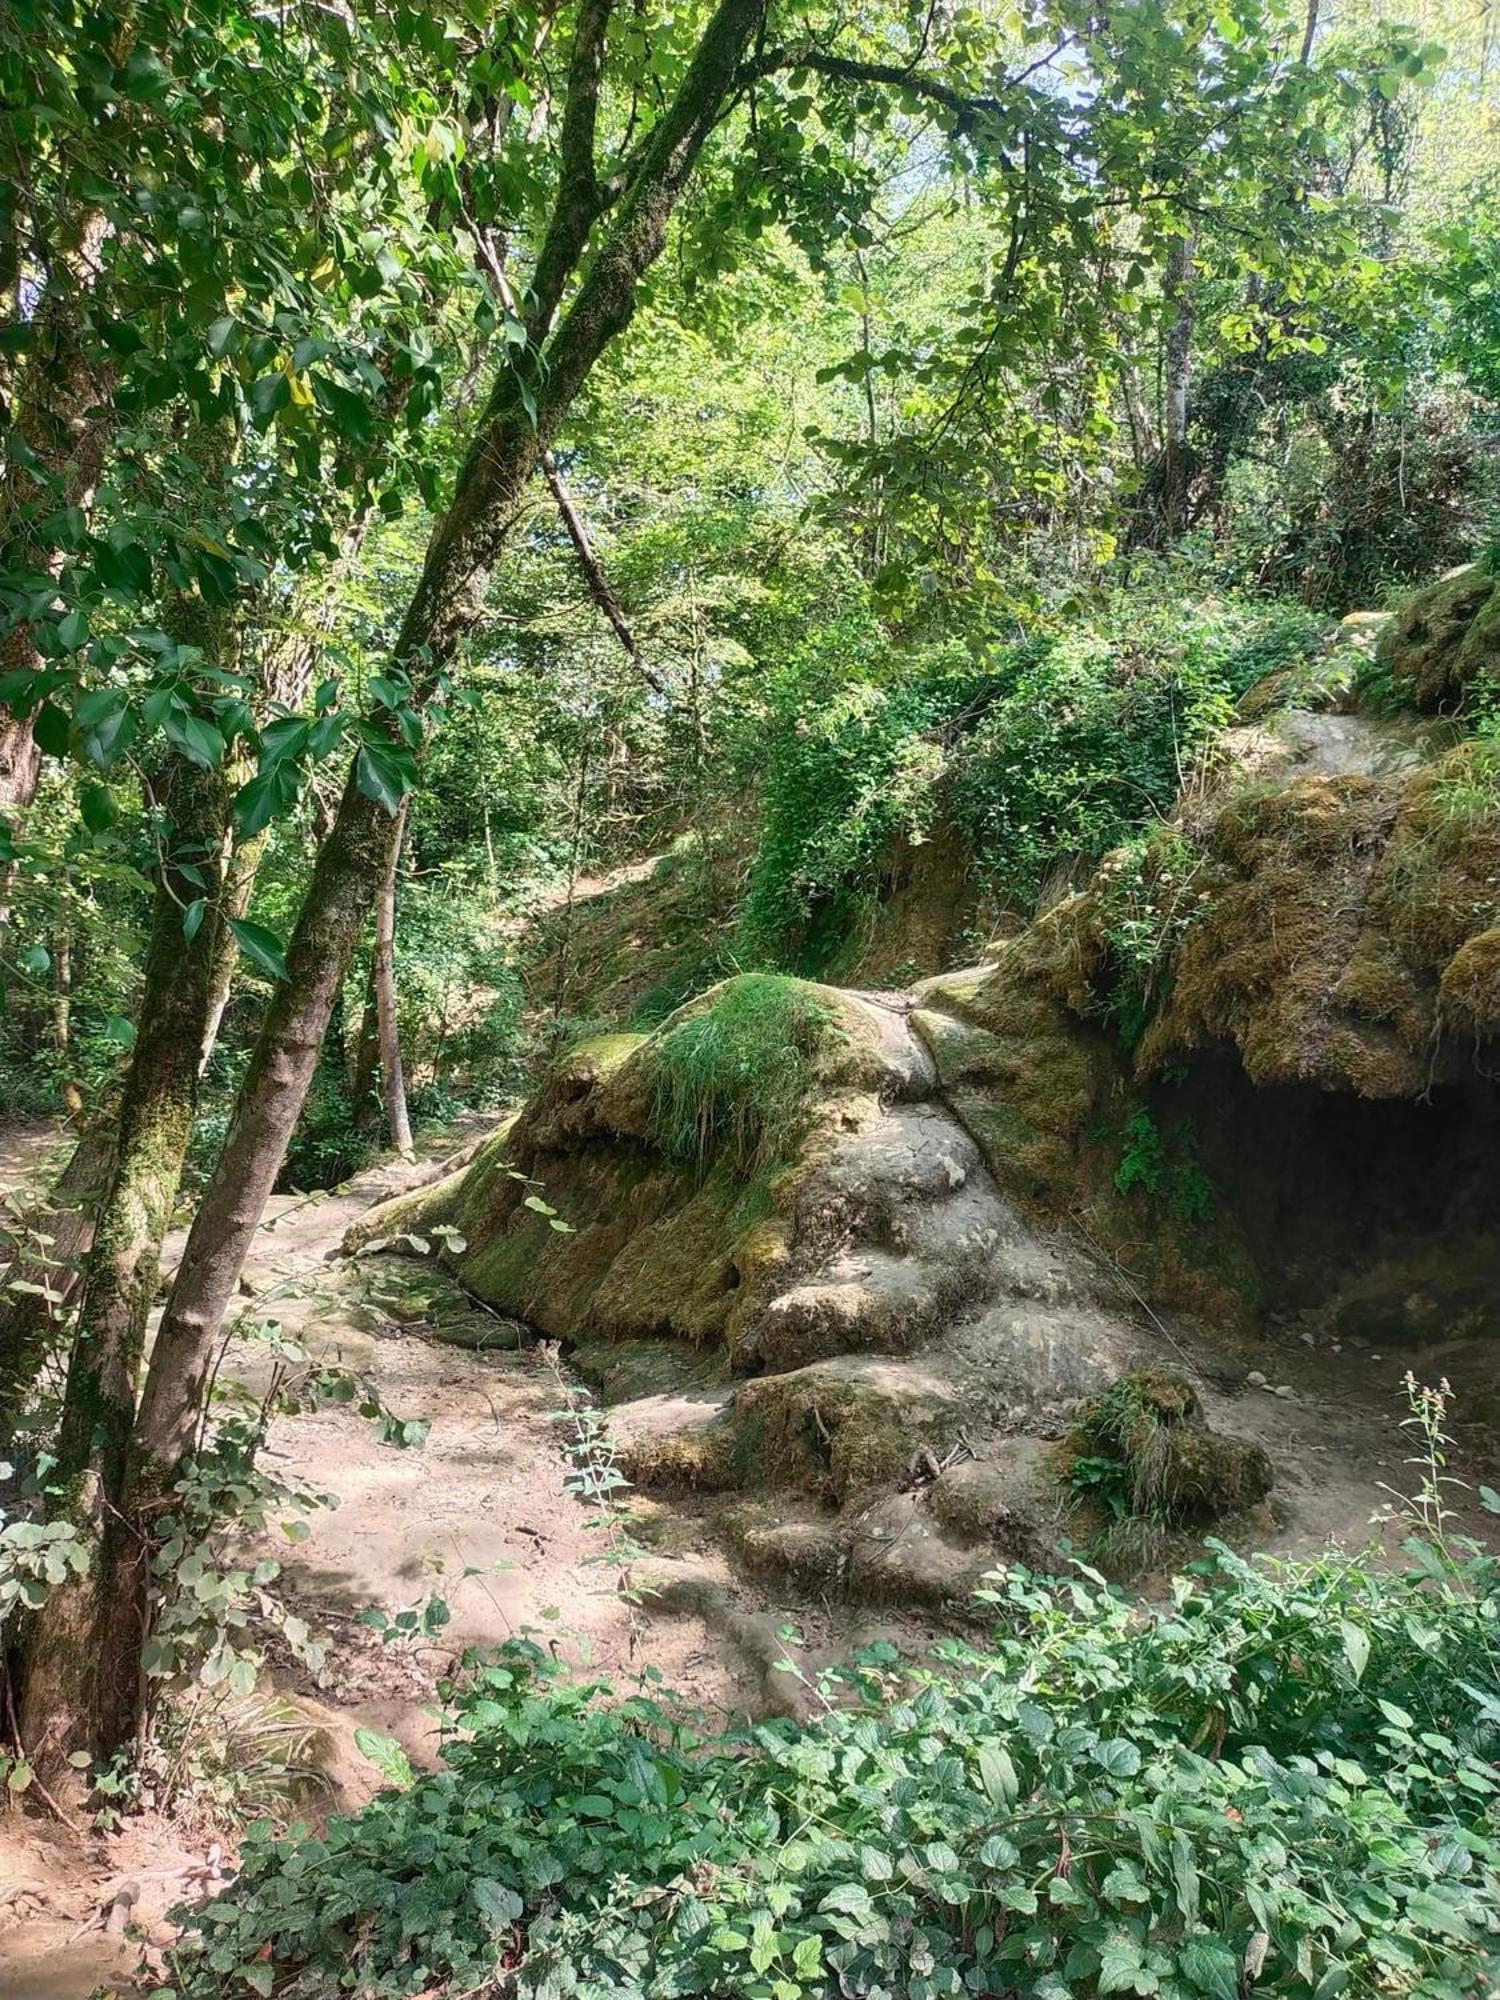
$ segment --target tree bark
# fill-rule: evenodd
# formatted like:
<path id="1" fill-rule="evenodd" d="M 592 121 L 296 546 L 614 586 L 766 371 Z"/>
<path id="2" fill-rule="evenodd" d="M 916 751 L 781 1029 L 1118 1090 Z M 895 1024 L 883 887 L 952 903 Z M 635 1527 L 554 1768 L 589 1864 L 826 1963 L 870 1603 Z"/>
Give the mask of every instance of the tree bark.
<path id="1" fill-rule="evenodd" d="M 73 294 L 92 285 L 108 225 L 102 212 L 89 210 L 65 229 L 66 246 L 36 316 L 31 346 L 16 386 L 12 430 L 27 449 L 11 453 L 0 489 L 0 544 L 6 545 L 9 568 L 56 580 L 64 561 L 61 551 L 46 546 L 36 534 L 35 515 L 68 506 L 90 511 L 112 426 L 109 376 L 84 356 L 78 336 Z M 0 708 L 0 810 L 28 807 L 34 797 L 42 763 L 29 720 Z M 15 626 L 0 646 L 0 667 L 33 670 L 43 665 L 28 622 Z"/>
<path id="2" fill-rule="evenodd" d="M 380 1057 L 379 1010 L 373 960 L 368 976 L 356 1034 L 348 1065 L 349 1089 L 356 1129 L 369 1139 L 379 1131 L 380 1101 L 377 1085 Z"/>
<path id="3" fill-rule="evenodd" d="M 1164 543 L 1169 545 L 1184 533 L 1188 525 L 1191 462 L 1188 438 L 1190 376 L 1195 313 L 1193 290 L 1195 235 L 1191 231 L 1173 239 L 1164 276 L 1163 294 L 1173 313 L 1165 342 L 1165 380 L 1164 437 L 1160 499 L 1161 530 Z"/>
<path id="4" fill-rule="evenodd" d="M 202 1077 L 216 1046 L 231 991 L 238 958 L 238 945 L 227 919 L 241 919 L 248 911 L 266 842 L 264 834 L 242 841 L 226 841 L 227 850 L 222 866 L 219 902 L 220 922 L 215 926 L 209 996 L 198 1072 Z"/>
<path id="5" fill-rule="evenodd" d="M 72 962 L 71 914 L 65 909 L 54 941 L 53 956 L 54 985 L 52 1006 L 54 1047 L 60 1056 L 67 1057 L 71 1046 Z"/>
<path id="6" fill-rule="evenodd" d="M 408 806 L 404 800 L 397 816 L 396 836 L 390 864 L 377 900 L 373 970 L 376 999 L 383 1100 L 390 1143 L 402 1156 L 409 1156 L 413 1149 L 399 1030 L 398 993 L 395 965 L 395 927 L 398 877 Z"/>
<path id="7" fill-rule="evenodd" d="M 43 1205 L 29 1219 L 33 1229 L 52 1238 L 40 1255 L 14 1263 L 0 1283 L 7 1299 L 0 1313 L 0 1442 L 12 1434 L 38 1376 L 56 1341 L 62 1318 L 82 1278 L 82 1262 L 91 1247 L 97 1206 L 113 1172 L 116 1125 L 112 1109 L 82 1134 Z"/>

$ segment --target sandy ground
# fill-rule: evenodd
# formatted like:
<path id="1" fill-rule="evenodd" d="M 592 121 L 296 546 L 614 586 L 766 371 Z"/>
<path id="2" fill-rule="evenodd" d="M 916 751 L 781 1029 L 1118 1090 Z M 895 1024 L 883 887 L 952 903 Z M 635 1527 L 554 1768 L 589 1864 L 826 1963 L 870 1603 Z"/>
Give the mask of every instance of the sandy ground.
<path id="1" fill-rule="evenodd" d="M 569 1488 L 568 1425 L 553 1420 L 570 1395 L 568 1377 L 545 1351 L 478 1352 L 442 1343 L 410 1315 L 413 1280 L 433 1282 L 422 1266 L 384 1256 L 353 1265 L 328 1259 L 354 1215 L 405 1183 L 413 1170 L 396 1164 L 370 1171 L 331 1197 L 275 1199 L 247 1271 L 246 1319 L 274 1318 L 310 1348 L 370 1377 L 398 1416 L 428 1418 L 431 1432 L 418 1450 L 384 1448 L 351 1407 L 331 1407 L 275 1421 L 267 1448 L 276 1467 L 338 1497 L 299 1548 L 278 1547 L 294 1607 L 329 1638 L 328 1660 L 316 1680 L 286 1655 L 273 1662 L 273 1679 L 317 1728 L 317 1759 L 327 1781 L 319 1807 L 358 1805 L 380 1781 L 353 1741 L 359 1726 L 396 1736 L 417 1763 L 433 1759 L 432 1684 L 462 1649 L 528 1634 L 619 1682 L 653 1668 L 713 1717 L 754 1710 L 796 1694 L 793 1681 L 775 1669 L 783 1627 L 798 1628 L 808 1669 L 876 1636 L 918 1647 L 931 1631 L 918 1620 L 883 1619 L 852 1605 L 807 1602 L 734 1577 L 690 1508 L 640 1503 L 640 1536 L 717 1591 L 712 1626 L 691 1610 L 669 1615 L 637 1607 L 608 1560 L 611 1538 Z M 0 2000 L 86 2000 L 95 1989 L 126 1993 L 141 1947 L 106 1929 L 104 1917 L 122 1881 L 138 1885 L 132 1921 L 146 1940 L 166 1941 L 165 1910 L 205 1885 L 214 1829 L 140 1816 L 106 1837 L 13 1809 L 0 1815 Z M 1388 1492 L 1412 1490 L 1411 1444 L 1399 1425 L 1403 1356 L 1311 1349 L 1295 1330 L 1247 1358 L 1270 1382 L 1208 1397 L 1210 1418 L 1266 1443 L 1278 1463 L 1276 1547 L 1301 1554 L 1331 1540 L 1362 1543 Z M 432 1648 L 388 1648 L 358 1617 L 372 1605 L 392 1615 L 436 1595 L 451 1607 L 451 1621 Z M 0 1134 L 0 1185 L 29 1171 L 49 1141 L 45 1126 Z M 264 1381 L 264 1347 L 238 1338 L 227 1351 L 224 1372 Z M 1489 1480 L 1489 1438 L 1475 1439 L 1457 1472 Z M 474 1134 L 473 1124 L 447 1135 L 450 1150 Z"/>

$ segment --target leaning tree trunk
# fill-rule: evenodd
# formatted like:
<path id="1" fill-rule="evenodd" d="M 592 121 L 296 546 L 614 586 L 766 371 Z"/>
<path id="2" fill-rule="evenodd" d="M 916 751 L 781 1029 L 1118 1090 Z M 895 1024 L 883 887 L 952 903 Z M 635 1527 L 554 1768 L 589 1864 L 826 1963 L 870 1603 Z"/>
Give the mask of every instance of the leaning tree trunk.
<path id="1" fill-rule="evenodd" d="M 670 214 L 735 83 L 738 64 L 765 12 L 765 0 L 721 0 L 676 98 L 658 122 L 637 177 L 560 327 L 543 345 L 529 384 L 507 369 L 496 384 L 448 510 L 436 529 L 395 649 L 395 661 L 429 689 L 480 618 L 490 575 L 518 514 L 526 486 L 597 359 L 633 318 L 638 281 L 663 250 Z M 394 818 L 362 792 L 351 771 L 331 833 L 321 849 L 287 956 L 288 977 L 276 988 L 219 1162 L 198 1210 L 156 1345 L 142 1406 L 138 1440 L 144 1455 L 171 1467 L 190 1447 L 214 1342 L 302 1107 L 332 1007 L 365 917 L 391 865 L 398 829 Z M 556 228 L 539 261 L 532 295 L 554 301 L 562 283 L 549 252 Z M 587 247 L 587 224 L 574 230 L 573 264 Z"/>
<path id="2" fill-rule="evenodd" d="M 560 326 L 546 337 L 562 289 L 583 256 L 600 207 L 591 167 L 576 173 L 568 128 L 577 102 L 582 125 L 572 136 L 591 148 L 609 0 L 594 0 L 581 11 L 570 76 L 563 151 L 571 161 L 533 280 L 538 352 L 528 380 L 509 369 L 501 374 L 458 480 L 452 503 L 436 530 L 393 654 L 424 698 L 480 618 L 491 573 L 516 520 L 526 485 L 596 361 L 633 316 L 639 279 L 661 254 L 673 209 L 736 83 L 739 64 L 765 13 L 766 0 L 720 0 L 676 96 L 657 122 L 637 173 Z M 303 1105 L 331 1012 L 363 923 L 392 865 L 399 831 L 397 819 L 360 790 L 357 764 L 349 776 L 332 829 L 321 849 L 287 954 L 288 975 L 276 989 L 241 1090 L 225 1145 L 199 1207 L 154 1349 L 136 1428 L 132 1489 L 147 1505 L 193 1444 L 216 1338 Z M 144 1617 L 144 1571 L 140 1571 L 133 1618 Z M 117 1716 L 114 1741 L 131 1733 Z"/>
<path id="3" fill-rule="evenodd" d="M 121 1511 L 136 1411 L 137 1381 L 151 1306 L 158 1288 L 161 1250 L 172 1215 L 196 1105 L 199 1062 L 212 987 L 214 921 L 205 921 L 191 941 L 183 933 L 183 911 L 200 893 L 222 836 L 227 804 L 222 776 L 175 759 L 163 788 L 171 823 L 171 849 L 161 870 L 134 1051 L 123 1086 L 114 1169 L 97 1217 L 74 1336 L 57 1448 L 57 1479 L 67 1495 L 65 1511 L 91 1551 L 89 1575 L 54 1591 L 36 1618 L 27 1652 L 21 1736 L 44 1777 L 74 1752 L 114 1744 L 113 1717 L 136 1714 L 136 1690 L 115 1684 L 121 1650 L 105 1645 L 115 1605 L 111 1585 L 127 1530 Z M 180 873 L 179 855 L 194 870 L 192 879 Z M 134 1661 L 124 1671 L 133 1683 Z"/>
<path id="4" fill-rule="evenodd" d="M 377 900 L 373 970 L 377 1009 L 382 1089 L 390 1144 L 403 1156 L 411 1155 L 413 1148 L 399 1030 L 398 997 L 394 950 L 397 889 L 407 809 L 405 800 L 397 814 L 398 821 L 390 865 Z"/>

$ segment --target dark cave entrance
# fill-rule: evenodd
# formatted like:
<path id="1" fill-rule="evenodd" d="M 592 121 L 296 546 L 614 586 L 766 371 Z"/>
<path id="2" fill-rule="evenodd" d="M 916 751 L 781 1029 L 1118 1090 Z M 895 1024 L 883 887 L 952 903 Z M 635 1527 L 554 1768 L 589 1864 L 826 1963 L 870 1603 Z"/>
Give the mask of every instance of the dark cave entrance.
<path id="1" fill-rule="evenodd" d="M 1187 1150 L 1211 1186 L 1217 1220 L 1237 1234 L 1257 1273 L 1261 1301 L 1268 1314 L 1313 1312 L 1335 1337 L 1421 1345 L 1500 1333 L 1500 1083 L 1480 1075 L 1435 1087 L 1426 1100 L 1368 1100 L 1311 1086 L 1254 1087 L 1236 1059 L 1225 1057 L 1196 1064 L 1182 1083 L 1161 1088 L 1155 1104 L 1167 1143 Z"/>

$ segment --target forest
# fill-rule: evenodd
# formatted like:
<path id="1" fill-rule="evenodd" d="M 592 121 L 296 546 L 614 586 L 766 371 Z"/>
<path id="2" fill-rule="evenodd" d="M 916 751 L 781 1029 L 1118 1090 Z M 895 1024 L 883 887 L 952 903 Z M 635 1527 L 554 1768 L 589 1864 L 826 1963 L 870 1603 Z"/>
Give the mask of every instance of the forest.
<path id="1" fill-rule="evenodd" d="M 1478 1998 L 1500 1983 L 1500 9 L 1487 0 L 193 0 L 5 0 L 0 41 L 0 1995 L 27 2000 L 934 2000 Z"/>

